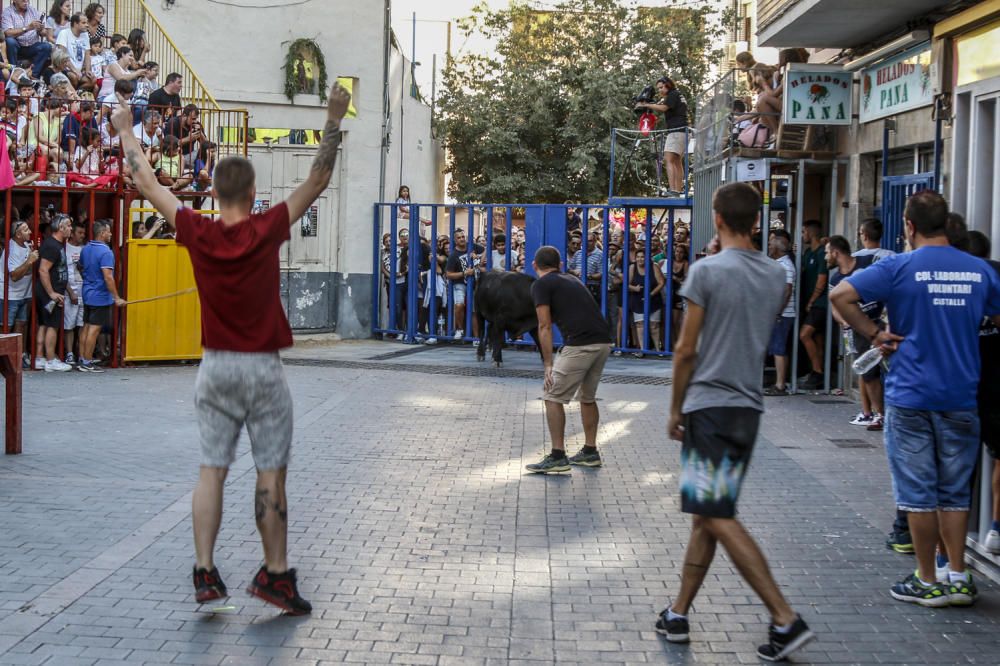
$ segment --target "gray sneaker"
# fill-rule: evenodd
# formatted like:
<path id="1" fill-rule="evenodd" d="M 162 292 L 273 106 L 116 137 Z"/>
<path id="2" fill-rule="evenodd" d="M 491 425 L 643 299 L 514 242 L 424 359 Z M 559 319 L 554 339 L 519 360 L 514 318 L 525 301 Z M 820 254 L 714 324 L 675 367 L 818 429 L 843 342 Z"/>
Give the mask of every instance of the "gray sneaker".
<path id="1" fill-rule="evenodd" d="M 526 469 L 530 472 L 543 474 L 554 473 L 567 472 L 571 469 L 568 458 L 564 456 L 559 458 L 553 458 L 551 454 L 544 457 L 539 463 L 530 464 L 526 465 Z"/>
<path id="2" fill-rule="evenodd" d="M 576 465 L 588 467 L 599 467 L 603 464 L 599 452 L 588 453 L 581 449 L 578 453 L 568 458 L 571 465 Z"/>

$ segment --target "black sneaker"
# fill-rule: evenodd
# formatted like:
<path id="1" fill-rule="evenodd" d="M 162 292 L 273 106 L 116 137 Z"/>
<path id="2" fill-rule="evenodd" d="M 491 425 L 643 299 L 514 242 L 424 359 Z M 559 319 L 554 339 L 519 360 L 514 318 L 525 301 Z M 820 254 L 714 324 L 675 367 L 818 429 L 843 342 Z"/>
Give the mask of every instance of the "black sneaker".
<path id="1" fill-rule="evenodd" d="M 901 601 L 918 604 L 927 607 L 942 607 L 952 605 L 948 585 L 936 582 L 924 586 L 915 572 L 891 587 L 890 593 L 893 598 Z"/>
<path id="2" fill-rule="evenodd" d="M 660 614 L 655 624 L 655 628 L 656 632 L 664 636 L 667 641 L 677 643 L 685 643 L 689 642 L 689 623 L 687 617 L 680 617 L 672 619 L 668 618 L 668 609 L 664 609 Z"/>
<path id="3" fill-rule="evenodd" d="M 808 375 L 807 377 L 798 387 L 804 390 L 817 390 L 822 388 L 824 384 L 824 376 L 821 374 L 813 372 Z"/>
<path id="4" fill-rule="evenodd" d="M 792 653 L 800 649 L 815 638 L 815 634 L 811 631 L 806 623 L 802 620 L 801 616 L 797 616 L 790 630 L 784 633 L 777 631 L 773 624 L 769 627 L 769 642 L 759 646 L 757 652 L 760 658 L 769 661 L 780 661 L 785 659 Z"/>
<path id="5" fill-rule="evenodd" d="M 229 597 L 226 585 L 222 580 L 217 568 L 213 567 L 211 571 L 195 566 L 193 569 L 193 581 L 195 589 L 195 595 L 197 603 L 205 603 L 217 599 Z"/>
<path id="6" fill-rule="evenodd" d="M 571 469 L 568 458 L 565 455 L 555 459 L 551 454 L 547 454 L 539 463 L 529 464 L 524 467 L 530 472 L 543 474 L 554 473 L 567 472 Z"/>
<path id="7" fill-rule="evenodd" d="M 266 570 L 266 566 L 262 566 L 246 590 L 250 594 L 280 608 L 290 615 L 301 615 L 311 613 L 311 604 L 300 596 L 297 589 L 296 570 L 290 569 L 283 573 L 277 574 L 271 573 Z"/>
<path id="8" fill-rule="evenodd" d="M 600 467 L 602 464 L 602 460 L 598 451 L 596 451 L 589 453 L 581 449 L 578 453 L 568 458 L 570 464 L 575 465 L 589 467 Z"/>
<path id="9" fill-rule="evenodd" d="M 886 541 L 886 547 L 895 552 L 903 554 L 914 554 L 914 549 L 911 535 L 909 531 L 894 530 L 889 535 Z"/>

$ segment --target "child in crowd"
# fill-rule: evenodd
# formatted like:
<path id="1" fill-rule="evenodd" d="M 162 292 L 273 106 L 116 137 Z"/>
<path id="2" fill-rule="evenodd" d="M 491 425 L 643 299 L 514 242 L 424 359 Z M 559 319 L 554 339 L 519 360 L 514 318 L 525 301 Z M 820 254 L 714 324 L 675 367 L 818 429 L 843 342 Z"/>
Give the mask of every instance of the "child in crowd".
<path id="1" fill-rule="evenodd" d="M 146 75 L 138 78 L 134 81 L 135 88 L 131 101 L 133 108 L 133 124 L 139 124 L 148 105 L 149 96 L 158 86 L 156 82 L 159 72 L 159 64 L 150 61 L 145 63 Z"/>
<path id="2" fill-rule="evenodd" d="M 182 158 L 180 152 L 180 141 L 174 135 L 165 135 L 162 140 L 162 152 L 157 173 L 159 183 L 176 192 L 185 188 L 193 182 L 192 174 L 183 170 L 182 165 Z"/>
<path id="3" fill-rule="evenodd" d="M 197 176 L 194 186 L 195 190 L 200 191 L 207 191 L 211 187 L 216 158 L 216 144 L 208 140 L 201 142 L 199 152 L 195 164 L 194 172 Z"/>

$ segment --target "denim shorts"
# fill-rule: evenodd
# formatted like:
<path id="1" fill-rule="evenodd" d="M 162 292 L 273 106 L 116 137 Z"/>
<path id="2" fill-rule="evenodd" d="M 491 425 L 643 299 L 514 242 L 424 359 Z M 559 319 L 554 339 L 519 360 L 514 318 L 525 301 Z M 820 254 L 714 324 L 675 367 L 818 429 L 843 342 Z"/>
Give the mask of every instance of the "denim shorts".
<path id="1" fill-rule="evenodd" d="M 885 443 L 892 479 L 897 508 L 908 512 L 953 511 L 966 511 L 970 506 L 972 477 L 980 451 L 980 423 L 976 410 L 950 411 L 915 410 L 888 405 L 885 416 Z"/>
<path id="2" fill-rule="evenodd" d="M 768 347 L 768 353 L 773 356 L 786 356 L 788 343 L 789 334 L 794 324 L 794 317 L 781 316 L 777 321 L 773 327 Z"/>
<path id="3" fill-rule="evenodd" d="M 7 304 L 7 323 L 8 327 L 13 327 L 16 321 L 27 321 L 29 317 L 31 302 L 31 297 L 24 299 L 8 299 Z"/>

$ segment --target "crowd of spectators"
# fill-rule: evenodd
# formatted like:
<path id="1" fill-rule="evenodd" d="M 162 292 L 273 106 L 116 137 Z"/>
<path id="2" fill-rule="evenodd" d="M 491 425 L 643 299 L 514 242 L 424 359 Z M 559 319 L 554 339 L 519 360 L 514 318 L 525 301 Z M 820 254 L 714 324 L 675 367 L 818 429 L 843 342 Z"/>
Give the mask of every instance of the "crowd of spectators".
<path id="1" fill-rule="evenodd" d="M 161 183 L 176 191 L 208 191 L 216 159 L 216 145 L 209 140 L 200 122 L 198 107 L 181 102 L 182 75 L 173 71 L 159 84 L 160 67 L 152 58 L 144 31 L 133 28 L 128 35 L 109 34 L 103 22 L 105 11 L 101 4 L 92 3 L 82 12 L 73 13 L 70 0 L 55 0 L 45 16 L 25 0 L 11 0 L 0 20 L 6 39 L 0 50 L 0 122 L 6 132 L 0 133 L 0 182 L 12 181 L 17 185 L 51 185 L 88 188 L 132 187 L 129 165 L 121 159 L 119 139 L 109 121 L 111 110 L 121 96 L 132 106 L 136 133 Z"/>
<path id="2" fill-rule="evenodd" d="M 611 224 L 606 236 L 602 220 L 583 222 L 580 207 L 567 206 L 565 271 L 583 280 L 597 303 L 602 305 L 616 335 L 616 347 L 632 351 L 637 356 L 667 350 L 668 340 L 675 340 L 684 312 L 683 300 L 677 294 L 686 277 L 690 259 L 689 228 L 685 222 L 675 223 L 672 240 L 668 223 L 656 225 L 649 240 L 649 259 L 646 255 L 647 242 L 641 225 L 630 230 L 628 248 L 624 248 L 624 230 Z M 444 234 L 435 239 L 419 238 L 417 336 L 432 344 L 447 336 L 457 340 L 480 337 L 476 316 L 468 316 L 471 300 L 469 289 L 474 290 L 480 276 L 487 270 L 523 272 L 530 262 L 526 255 L 525 228 L 512 224 L 509 240 L 504 227 L 498 221 L 491 236 L 479 235 L 470 240 L 465 229 L 457 228 L 452 236 Z M 407 330 L 409 255 L 413 244 L 407 227 L 398 228 L 394 258 L 391 235 L 383 233 L 380 261 L 387 329 L 390 303 L 396 330 Z M 621 325 L 623 310 L 629 311 L 625 326 Z M 397 210 L 397 221 L 403 218 L 403 204 Z M 431 312 L 438 313 L 435 321 L 431 321 Z M 645 323 L 648 304 L 649 326 Z M 666 254 L 672 246 L 672 259 Z"/>

